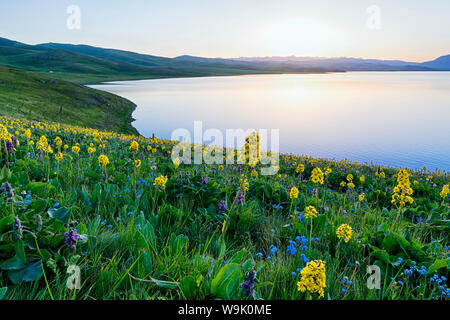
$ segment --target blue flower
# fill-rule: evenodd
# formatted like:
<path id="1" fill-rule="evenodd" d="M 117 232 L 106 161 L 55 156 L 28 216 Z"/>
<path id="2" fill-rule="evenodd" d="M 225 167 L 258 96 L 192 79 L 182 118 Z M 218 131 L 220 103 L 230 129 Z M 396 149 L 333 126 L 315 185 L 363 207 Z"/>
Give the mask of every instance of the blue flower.
<path id="1" fill-rule="evenodd" d="M 263 255 L 263 253 L 259 252 L 257 254 L 256 252 L 256 257 L 259 258 L 261 258 Z"/>
<path id="2" fill-rule="evenodd" d="M 292 274 L 291 272 L 292 276 L 296 277 L 297 276 L 296 272 L 292 272 Z"/>

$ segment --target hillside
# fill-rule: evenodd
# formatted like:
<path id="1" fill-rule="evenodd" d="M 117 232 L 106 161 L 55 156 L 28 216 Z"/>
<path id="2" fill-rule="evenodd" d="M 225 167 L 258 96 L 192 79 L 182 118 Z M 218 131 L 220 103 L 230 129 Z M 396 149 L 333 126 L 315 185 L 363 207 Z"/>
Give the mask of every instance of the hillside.
<path id="1" fill-rule="evenodd" d="M 0 66 L 0 114 L 35 120 L 42 120 L 58 122 L 73 125 L 86 126 L 125 133 L 138 133 L 130 124 L 132 120 L 131 116 L 135 106 L 132 102 L 118 96 L 62 80 L 55 79 L 31 73 Z"/>

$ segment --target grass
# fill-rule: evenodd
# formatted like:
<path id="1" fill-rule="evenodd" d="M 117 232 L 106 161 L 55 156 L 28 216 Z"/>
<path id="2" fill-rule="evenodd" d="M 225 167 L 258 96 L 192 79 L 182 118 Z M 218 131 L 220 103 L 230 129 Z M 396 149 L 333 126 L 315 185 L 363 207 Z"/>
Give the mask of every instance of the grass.
<path id="1" fill-rule="evenodd" d="M 118 96 L 69 82 L 14 69 L 0 66 L 0 112 L 4 115 L 14 116 L 34 120 L 40 120 L 45 119 L 66 124 L 99 128 L 103 130 L 111 130 L 124 133 L 136 133 L 135 129 L 131 126 L 132 116 L 135 106 L 132 102 Z"/>
<path id="2" fill-rule="evenodd" d="M 447 299 L 449 205 L 444 186 L 450 182 L 448 173 L 407 170 L 414 202 L 400 207 L 391 202 L 393 191 L 404 171 L 392 168 L 290 155 L 281 155 L 279 175 L 267 176 L 258 174 L 262 164 L 257 164 L 254 170 L 248 165 L 177 165 L 172 162 L 170 152 L 175 142 L 49 123 L 2 117 L 0 122 L 21 144 L 13 143 L 16 151 L 7 154 L 1 141 L 0 179 L 3 191 L 0 207 L 0 296 L 7 299 L 335 299 L 411 299 L 416 300 Z M 302 277 L 299 271 L 306 268 L 308 260 L 322 260 L 325 264 L 326 285 L 322 298 L 317 293 L 297 291 L 297 283 Z M 376 265 L 380 271 L 380 289 L 368 289 L 367 265 Z M 68 289 L 67 281 L 71 279 L 67 271 L 70 265 L 79 267 L 81 279 L 79 290 Z M 347 243 L 335 235 L 340 224 L 348 224 L 354 231 Z M 65 241 L 65 233 L 75 229 L 79 235 L 73 251 Z M 327 172 L 323 184 L 313 182 L 311 177 L 314 167 Z M 37 141 L 47 138 L 53 153 L 38 150 Z M 306 206 L 314 206 L 318 212 L 314 219 L 305 219 Z M 97 162 L 100 154 L 107 155 L 110 163 L 103 167 Z M 255 278 L 254 287 L 245 292 L 241 284 Z M 297 198 L 290 198 L 292 185 L 299 189 Z M 138 151 L 130 150 L 132 140 L 139 143 Z M 54 158 L 59 149 L 64 156 L 60 161 Z M 305 171 L 297 172 L 300 163 Z M 2 130 L 4 139 L 11 137 Z M 242 191 L 242 202 L 236 203 Z M 62 138 L 59 148 L 56 137 Z M 80 150 L 72 149 L 78 143 Z"/>

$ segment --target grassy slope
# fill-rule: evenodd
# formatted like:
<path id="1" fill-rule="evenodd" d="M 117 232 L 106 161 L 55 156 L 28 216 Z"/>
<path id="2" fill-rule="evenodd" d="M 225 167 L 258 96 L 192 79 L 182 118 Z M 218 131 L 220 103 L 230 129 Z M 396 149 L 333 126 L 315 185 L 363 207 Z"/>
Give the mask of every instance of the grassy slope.
<path id="1" fill-rule="evenodd" d="M 29 72 L 22 71 L 0 66 L 0 112 L 4 115 L 16 116 L 33 120 L 43 120 L 59 122 L 67 124 L 94 127 L 99 129 L 115 131 L 126 133 L 136 133 L 135 129 L 130 125 L 132 119 L 131 115 L 135 107 L 133 103 L 121 97 L 66 81 L 54 79 Z"/>

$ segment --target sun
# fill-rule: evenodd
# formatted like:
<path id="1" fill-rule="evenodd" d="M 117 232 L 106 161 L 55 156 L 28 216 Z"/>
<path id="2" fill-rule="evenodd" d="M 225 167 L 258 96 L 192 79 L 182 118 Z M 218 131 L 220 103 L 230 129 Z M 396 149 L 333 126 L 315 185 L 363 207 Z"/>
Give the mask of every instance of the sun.
<path id="1" fill-rule="evenodd" d="M 284 56 L 294 55 L 301 56 L 328 56 L 333 54 L 338 48 L 344 44 L 344 38 L 342 33 L 335 27 L 314 19 L 306 18 L 300 18 L 296 19 L 291 19 L 275 22 L 268 25 L 261 33 L 267 52 L 271 52 L 275 55 Z"/>

